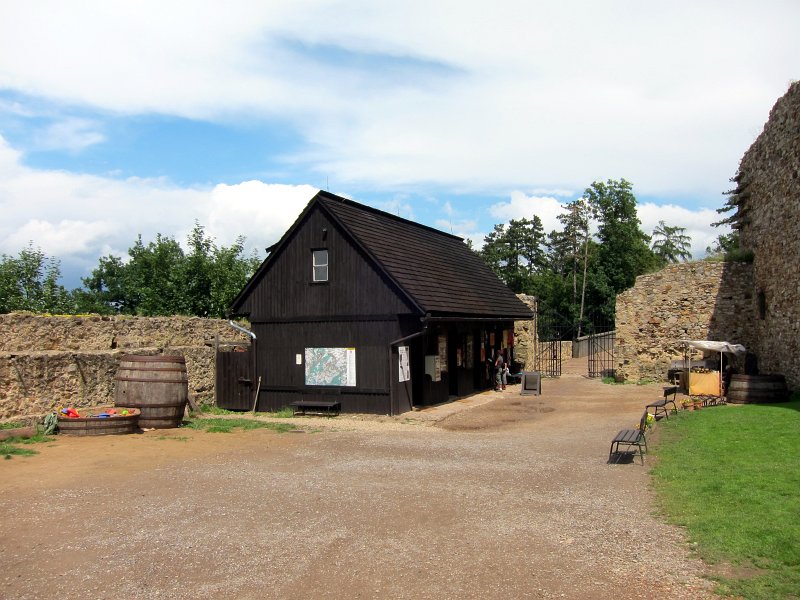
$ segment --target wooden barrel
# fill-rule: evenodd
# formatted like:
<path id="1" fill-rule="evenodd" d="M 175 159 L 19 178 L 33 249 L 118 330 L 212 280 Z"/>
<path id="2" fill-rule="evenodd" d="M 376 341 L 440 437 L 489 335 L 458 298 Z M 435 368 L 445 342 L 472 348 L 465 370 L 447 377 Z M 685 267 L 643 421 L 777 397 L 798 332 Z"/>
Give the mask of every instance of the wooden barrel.
<path id="1" fill-rule="evenodd" d="M 755 403 L 774 403 L 787 401 L 789 397 L 786 382 L 783 375 L 751 375 L 733 374 L 727 392 L 727 401 L 734 404 Z"/>
<path id="2" fill-rule="evenodd" d="M 138 423 L 141 411 L 130 407 L 128 415 L 117 414 L 106 417 L 95 416 L 106 413 L 107 408 L 80 409 L 80 413 L 86 415 L 78 418 L 71 418 L 59 416 L 58 421 L 59 434 L 82 436 L 97 435 L 109 435 L 130 434 L 138 431 Z"/>
<path id="3" fill-rule="evenodd" d="M 115 404 L 119 407 L 135 407 L 140 409 L 139 428 L 171 428 L 180 426 L 188 399 L 188 380 L 184 356 L 159 355 L 151 356 L 128 355 L 122 357 L 115 379 Z"/>

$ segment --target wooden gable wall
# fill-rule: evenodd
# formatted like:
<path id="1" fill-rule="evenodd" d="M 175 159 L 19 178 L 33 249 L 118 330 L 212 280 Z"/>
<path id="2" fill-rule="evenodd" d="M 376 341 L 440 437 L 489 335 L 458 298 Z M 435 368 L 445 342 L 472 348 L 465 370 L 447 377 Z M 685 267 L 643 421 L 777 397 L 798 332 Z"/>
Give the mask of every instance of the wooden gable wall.
<path id="1" fill-rule="evenodd" d="M 331 318 L 373 315 L 406 315 L 417 312 L 382 272 L 352 242 L 318 206 L 311 210 L 282 247 L 278 249 L 279 255 L 269 257 L 269 265 L 237 312 L 248 314 L 251 323 L 298 319 L 306 317 L 319 318 Z M 325 283 L 312 283 L 312 252 L 316 249 L 327 249 L 329 254 L 329 281 Z"/>

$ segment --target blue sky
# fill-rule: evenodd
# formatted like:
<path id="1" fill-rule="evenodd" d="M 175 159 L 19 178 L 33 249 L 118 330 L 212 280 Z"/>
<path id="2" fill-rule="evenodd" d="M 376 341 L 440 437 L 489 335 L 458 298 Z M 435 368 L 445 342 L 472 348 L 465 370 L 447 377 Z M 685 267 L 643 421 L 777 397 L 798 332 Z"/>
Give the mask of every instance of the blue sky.
<path id="1" fill-rule="evenodd" d="M 561 204 L 578 196 L 592 181 L 623 177 L 634 183 L 644 231 L 650 232 L 660 219 L 688 229 L 696 256 L 721 232 L 710 227 L 741 157 L 760 132 L 774 103 L 800 73 L 800 4 L 794 0 L 647 3 L 633 0 L 450 2 L 410 1 L 395 5 L 374 2 L 299 0 L 288 2 L 65 2 L 12 0 L 0 6 L 0 253 L 15 254 L 30 241 L 61 261 L 65 285 L 74 288 L 105 253 L 123 255 L 139 233 L 148 241 L 158 232 L 183 240 L 196 219 L 223 245 L 245 234 L 251 247 L 261 250 L 277 240 L 319 188 L 473 239 L 478 245 L 494 224 L 538 213 L 548 230 L 556 227 Z"/>

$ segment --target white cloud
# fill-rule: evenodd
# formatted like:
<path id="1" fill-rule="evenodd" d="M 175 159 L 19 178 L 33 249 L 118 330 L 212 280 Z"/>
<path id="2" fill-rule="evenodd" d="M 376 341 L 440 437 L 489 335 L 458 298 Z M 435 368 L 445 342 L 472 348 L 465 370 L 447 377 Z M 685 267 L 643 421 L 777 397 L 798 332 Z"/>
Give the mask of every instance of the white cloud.
<path id="1" fill-rule="evenodd" d="M 530 220 L 535 215 L 541 218 L 545 234 L 555 229 L 560 230 L 562 227 L 557 217 L 563 212 L 562 205 L 568 200 L 558 200 L 550 196 L 543 196 L 527 195 L 519 191 L 513 191 L 509 201 L 495 204 L 490 207 L 490 214 L 500 222 L 506 223 L 512 219 L 526 218 Z"/>
<path id="2" fill-rule="evenodd" d="M 234 241 L 238 235 L 246 235 L 250 247 L 260 242 L 259 253 L 263 257 L 265 247 L 277 241 L 294 222 L 302 210 L 319 190 L 307 185 L 297 186 L 265 183 L 260 181 L 248 181 L 233 185 L 219 184 L 211 190 L 206 211 L 205 220 L 201 219 L 201 224 L 207 224 L 207 233 L 220 240 Z"/>
<path id="3" fill-rule="evenodd" d="M 719 221 L 722 217 L 713 209 L 704 209 L 692 210 L 671 204 L 659 205 L 650 202 L 638 204 L 637 210 L 643 231 L 650 235 L 662 219 L 666 225 L 686 228 L 685 235 L 691 236 L 691 250 L 693 259 L 698 259 L 704 257 L 707 246 L 712 246 L 719 235 L 731 232 L 729 227 L 712 227 L 711 223 Z"/>
<path id="4" fill-rule="evenodd" d="M 111 253 L 123 257 L 140 233 L 146 243 L 158 233 L 174 237 L 182 243 L 196 219 L 220 245 L 229 245 L 240 235 L 247 236 L 247 248 L 255 248 L 263 258 L 265 247 L 277 241 L 318 190 L 309 186 L 279 185 L 250 181 L 235 185 L 181 188 L 164 179 L 148 179 L 132 178 L 121 180 L 62 172 L 31 169 L 20 164 L 20 155 L 0 137 L 0 211 L 5 216 L 0 223 L 0 252 L 15 255 L 31 241 L 47 254 L 58 258 L 68 265 L 78 265 L 84 275 L 97 264 L 98 257 Z M 76 286 L 78 281 L 70 281 L 70 286 Z"/>
<path id="5" fill-rule="evenodd" d="M 97 124 L 87 119 L 67 118 L 51 124 L 36 135 L 34 146 L 40 150 L 64 149 L 70 151 L 80 151 L 89 146 L 106 141 L 106 136 L 96 130 Z"/>
<path id="6" fill-rule="evenodd" d="M 777 0 L 700 3 L 688 0 L 657 4 L 626 0 L 588 0 L 565 3 L 503 0 L 494 3 L 409 0 L 401 4 L 311 1 L 254 3 L 247 0 L 213 3 L 143 1 L 119 5 L 98 0 L 75 3 L 47 0 L 4 4 L 0 10 L 0 88 L 115 113 L 156 113 L 219 121 L 277 118 L 295 126 L 309 144 L 291 157 L 321 172 L 336 173 L 338 181 L 378 186 L 423 185 L 432 181 L 455 188 L 582 189 L 595 179 L 627 177 L 646 195 L 692 193 L 716 200 L 737 168 L 739 157 L 759 132 L 771 106 L 800 68 L 799 2 Z M 77 136 L 76 143 L 92 143 L 92 136 Z"/>

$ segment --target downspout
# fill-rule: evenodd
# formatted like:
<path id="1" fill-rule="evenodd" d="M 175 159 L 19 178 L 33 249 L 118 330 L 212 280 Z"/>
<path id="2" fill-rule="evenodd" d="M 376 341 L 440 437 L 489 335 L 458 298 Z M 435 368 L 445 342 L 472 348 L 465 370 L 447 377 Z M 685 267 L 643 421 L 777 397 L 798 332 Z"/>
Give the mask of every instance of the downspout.
<path id="1" fill-rule="evenodd" d="M 257 370 L 257 358 L 256 354 L 257 340 L 255 333 L 235 323 L 233 320 L 229 319 L 228 323 L 232 328 L 250 337 L 252 341 L 251 346 L 252 357 L 251 366 L 251 379 L 255 381 Z M 256 393 L 256 397 L 254 401 L 254 412 L 258 402 L 258 396 L 260 389 L 260 383 Z"/>
<path id="2" fill-rule="evenodd" d="M 228 323 L 231 327 L 249 336 L 252 340 L 256 340 L 256 334 L 249 330 L 237 324 L 233 320 L 229 320 Z"/>

